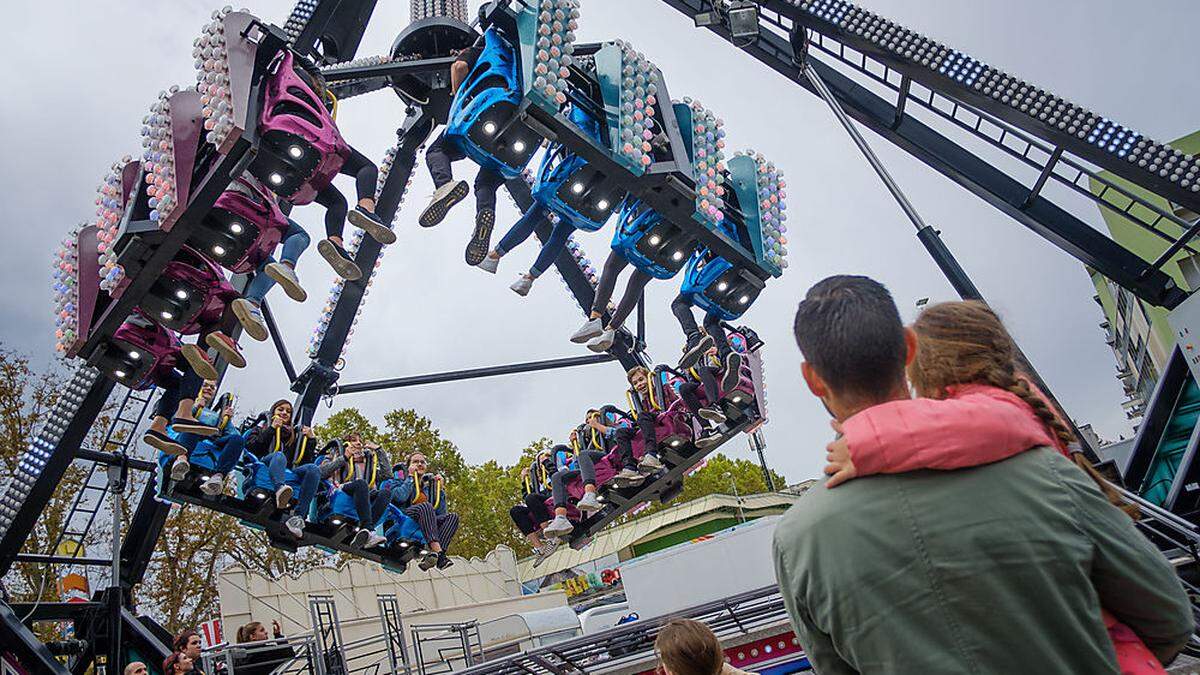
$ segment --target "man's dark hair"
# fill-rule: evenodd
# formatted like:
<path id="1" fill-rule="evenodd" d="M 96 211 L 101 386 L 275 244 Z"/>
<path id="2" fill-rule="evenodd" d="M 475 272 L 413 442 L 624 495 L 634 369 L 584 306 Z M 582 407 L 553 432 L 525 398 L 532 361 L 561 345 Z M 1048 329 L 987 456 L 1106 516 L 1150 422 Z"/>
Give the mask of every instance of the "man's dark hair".
<path id="1" fill-rule="evenodd" d="M 893 298 L 883 285 L 865 276 L 837 275 L 825 279 L 812 286 L 797 310 L 793 328 L 797 343 L 803 355 L 834 393 L 868 398 L 874 400 L 890 394 L 904 377 L 906 350 L 903 326 Z"/>

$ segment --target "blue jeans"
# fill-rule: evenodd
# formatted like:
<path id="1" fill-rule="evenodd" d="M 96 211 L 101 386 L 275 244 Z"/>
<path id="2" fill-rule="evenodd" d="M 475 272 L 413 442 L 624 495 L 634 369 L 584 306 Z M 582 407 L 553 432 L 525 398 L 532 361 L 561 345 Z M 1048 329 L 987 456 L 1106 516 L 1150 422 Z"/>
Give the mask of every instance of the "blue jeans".
<path id="1" fill-rule="evenodd" d="M 551 266 L 565 247 L 568 239 L 574 228 L 564 219 L 560 219 L 543 245 L 530 271 L 531 276 L 538 277 Z M 515 223 L 497 245 L 496 252 L 502 256 L 524 242 L 533 232 L 537 224 L 547 216 L 546 208 L 536 204 Z"/>
<path id="2" fill-rule="evenodd" d="M 298 487 L 297 502 L 293 510 L 298 515 L 306 519 L 309 517 L 312 505 L 317 493 L 321 480 L 319 466 L 310 463 L 297 466 L 292 469 L 294 476 L 293 480 L 288 483 L 294 487 Z"/>
<path id="3" fill-rule="evenodd" d="M 297 223 L 289 218 L 289 226 L 282 240 L 281 261 L 294 267 L 300 256 L 308 247 L 311 241 L 306 231 Z M 270 276 L 264 273 L 265 267 L 269 264 L 277 261 L 272 257 L 268 257 L 261 263 L 247 287 L 244 297 L 256 304 L 260 304 L 267 293 L 276 283 Z"/>
<path id="4" fill-rule="evenodd" d="M 277 451 L 264 456 L 260 461 L 268 467 L 268 473 L 273 484 L 276 489 L 285 484 L 286 480 L 287 458 L 283 453 Z"/>
<path id="5" fill-rule="evenodd" d="M 232 432 L 218 437 L 205 438 L 192 447 L 192 452 L 213 452 L 216 456 L 214 471 L 221 474 L 228 474 L 237 466 L 242 456 L 245 445 L 245 439 L 240 433 Z M 185 435 L 192 436 L 192 434 L 182 434 Z"/>

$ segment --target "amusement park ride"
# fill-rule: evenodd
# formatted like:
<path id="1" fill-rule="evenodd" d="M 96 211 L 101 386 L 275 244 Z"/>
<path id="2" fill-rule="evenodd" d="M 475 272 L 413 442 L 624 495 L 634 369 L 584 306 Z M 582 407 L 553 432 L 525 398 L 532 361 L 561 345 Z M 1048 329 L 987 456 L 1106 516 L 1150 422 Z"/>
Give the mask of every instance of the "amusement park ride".
<path id="1" fill-rule="evenodd" d="M 352 547 L 352 510 L 309 525 L 300 539 L 289 535 L 267 492 L 250 480 L 237 496 L 204 494 L 195 476 L 175 482 L 132 452 L 134 431 L 146 414 L 155 380 L 180 359 L 181 337 L 240 334 L 230 304 L 281 238 L 289 205 L 306 204 L 337 173 L 349 149 L 300 72 L 317 67 L 339 104 L 379 89 L 391 89 L 406 105 L 395 146 L 382 162 L 375 213 L 394 226 L 419 152 L 439 125 L 472 161 L 500 172 L 518 208 L 546 207 L 534 231 L 544 242 L 561 218 L 587 232 L 616 220 L 613 248 L 638 270 L 660 280 L 679 276 L 696 307 L 735 322 L 787 264 L 782 174 L 753 150 L 725 157 L 722 122 L 692 99 L 671 100 L 664 74 L 626 42 L 575 43 L 579 0 L 492 0 L 470 24 L 463 0 L 413 1 L 413 20 L 385 55 L 354 60 L 375 0 L 300 0 L 282 28 L 245 12 L 219 11 L 196 43 L 197 85 L 162 93 L 144 122 L 144 155 L 118 161 L 100 188 L 97 219 L 73 231 L 55 260 L 59 349 L 77 364 L 73 378 L 0 496 L 0 575 L 17 563 L 110 566 L 113 580 L 88 603 L 0 604 L 0 645 L 36 673 L 67 670 L 31 632 L 31 621 L 73 620 L 77 643 L 56 646 L 75 671 L 167 656 L 161 627 L 133 613 L 129 592 L 143 578 L 172 503 L 191 503 L 235 516 L 283 549 L 316 546 L 363 556 L 401 572 L 420 546 L 419 536 L 404 534 L 377 548 Z M 1196 251 L 1193 239 L 1200 229 L 1100 174 L 1104 171 L 1200 213 L 1200 161 L 962 53 L 842 0 L 663 0 L 831 106 L 916 226 L 919 239 L 962 296 L 981 297 L 933 228 L 920 219 L 862 139 L 851 120 L 895 144 L 1152 305 L 1173 309 L 1189 298 L 1161 268 Z M 651 366 L 641 328 L 619 332 L 607 354 L 359 383 L 340 383 L 338 363 L 379 261 L 383 245 L 359 233 L 348 247 L 362 278 L 336 284 L 309 351 L 312 361 L 298 373 L 264 304 L 262 308 L 294 393 L 299 422 L 309 423 L 322 397 L 616 360 L 625 368 Z M 140 536 L 115 541 L 111 561 L 19 552 L 73 461 L 86 462 L 88 478 L 66 518 L 68 536 L 87 532 L 110 494 L 119 520 L 121 487 L 129 469 L 155 473 L 133 508 L 129 529 Z M 698 449 L 692 423 L 665 405 L 657 414 L 663 470 L 640 485 L 609 489 L 601 511 L 579 522 L 569 539 L 574 546 L 642 503 L 674 497 L 688 472 L 717 446 Z M 751 329 L 726 324 L 746 353 L 738 384 L 722 392 L 721 443 L 766 421 L 760 341 Z M 1165 242 L 1159 259 L 1147 261 L 1077 218 L 1043 191 L 1052 182 L 1122 215 Z M 1164 548 L 1192 556 L 1179 570 L 1190 588 L 1195 570 L 1196 517 L 1173 497 L 1150 504 L 1142 527 Z M 1140 476 L 1188 476 L 1194 453 L 1159 453 L 1175 404 L 1165 404 L 1134 456 Z M 590 263 L 572 241 L 554 264 L 584 312 L 592 306 L 597 280 Z M 456 97 L 449 93 L 454 54 L 483 37 L 484 51 Z M 84 442 L 117 388 L 121 402 L 98 448 Z M 680 373 L 653 367 L 652 394 L 665 402 Z M 1192 382 L 1186 368 L 1163 382 L 1171 402 Z M 1027 185 L 1002 167 L 1031 166 L 1040 175 Z M 972 151 L 922 120 L 969 138 Z M 547 670 L 532 661 L 510 666 L 514 672 Z M 1125 477 L 1130 492 L 1144 497 L 1148 488 Z M 529 166 L 544 144 L 540 171 Z"/>

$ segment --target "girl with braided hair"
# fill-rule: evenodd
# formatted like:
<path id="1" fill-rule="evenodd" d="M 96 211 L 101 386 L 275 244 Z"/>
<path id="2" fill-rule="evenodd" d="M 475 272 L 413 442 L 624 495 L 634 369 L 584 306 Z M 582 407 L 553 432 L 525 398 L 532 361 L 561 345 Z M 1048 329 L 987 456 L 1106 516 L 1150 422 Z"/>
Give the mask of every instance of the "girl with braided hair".
<path id="1" fill-rule="evenodd" d="M 1108 499 L 1135 520 L 1139 517 L 1136 506 L 1125 502 L 1080 451 L 1072 431 L 1054 411 L 1042 393 L 1015 368 L 1016 346 L 998 317 L 986 304 L 975 301 L 941 303 L 925 310 L 911 327 L 917 338 L 917 351 L 906 373 L 919 398 L 891 402 L 869 408 L 833 426 L 841 436 L 827 446 L 826 487 L 832 488 L 855 477 L 883 473 L 899 473 L 922 469 L 958 469 L 999 461 L 1036 447 L 1053 446 L 1091 476 Z M 1123 674 L 1165 673 L 1159 662 L 1136 634 L 1105 611 L 1103 615 Z M 895 447 L 914 447 L 920 449 L 903 457 L 887 451 Z"/>

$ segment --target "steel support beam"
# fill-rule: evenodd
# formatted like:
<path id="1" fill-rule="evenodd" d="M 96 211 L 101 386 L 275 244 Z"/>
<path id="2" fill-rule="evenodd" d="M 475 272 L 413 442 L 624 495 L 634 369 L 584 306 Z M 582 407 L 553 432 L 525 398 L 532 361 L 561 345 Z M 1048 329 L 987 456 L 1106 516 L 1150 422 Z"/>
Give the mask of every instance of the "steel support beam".
<path id="1" fill-rule="evenodd" d="M 554 359 L 444 372 L 422 375 L 385 379 L 340 385 L 337 389 L 337 394 L 349 394 L 457 381 L 580 366 L 604 363 L 617 360 L 616 355 L 604 354 L 592 355 Z"/>
<path id="2" fill-rule="evenodd" d="M 21 666 L 28 668 L 31 673 L 39 673 L 69 675 L 69 671 L 55 659 L 45 645 L 41 643 L 33 633 L 21 623 L 14 610 L 4 603 L 0 603 L 0 643 L 6 651 L 11 651 L 19 660 Z"/>

